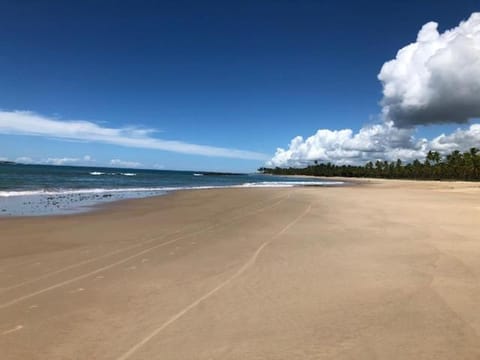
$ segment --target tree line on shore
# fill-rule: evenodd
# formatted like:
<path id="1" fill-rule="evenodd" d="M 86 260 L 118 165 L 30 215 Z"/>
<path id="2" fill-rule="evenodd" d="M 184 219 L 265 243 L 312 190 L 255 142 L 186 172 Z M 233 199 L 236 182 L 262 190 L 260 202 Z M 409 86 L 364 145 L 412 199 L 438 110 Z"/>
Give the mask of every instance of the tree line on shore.
<path id="1" fill-rule="evenodd" d="M 445 156 L 441 156 L 439 152 L 433 151 L 429 151 L 423 163 L 417 159 L 410 163 L 404 163 L 399 159 L 393 162 L 383 161 L 369 162 L 362 166 L 350 165 L 337 165 L 330 163 L 321 163 L 318 161 L 313 161 L 311 165 L 303 168 L 294 168 L 296 167 L 282 168 L 278 167 L 272 168 L 263 167 L 257 170 L 265 174 L 284 175 L 304 175 L 328 177 L 338 176 L 339 177 L 360 177 L 404 179 L 441 180 L 463 180 L 476 181 L 480 180 L 480 150 L 476 148 L 472 148 L 468 151 L 463 153 L 457 150 Z"/>

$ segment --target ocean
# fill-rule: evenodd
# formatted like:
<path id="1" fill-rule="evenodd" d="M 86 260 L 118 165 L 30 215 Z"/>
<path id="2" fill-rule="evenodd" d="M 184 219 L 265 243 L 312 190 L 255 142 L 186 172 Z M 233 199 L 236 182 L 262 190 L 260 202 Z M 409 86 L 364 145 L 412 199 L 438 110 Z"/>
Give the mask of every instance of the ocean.
<path id="1" fill-rule="evenodd" d="M 120 168 L 81 167 L 65 166 L 9 164 L 0 164 L 0 216 L 25 216 L 54 215 L 84 212 L 99 204 L 118 200 L 162 195 L 172 191 L 219 188 L 244 187 L 281 187 L 304 186 L 328 186 L 341 185 L 342 183 L 322 179 L 306 178 L 298 178 L 257 174 L 226 174 L 206 172 L 130 169 Z"/>

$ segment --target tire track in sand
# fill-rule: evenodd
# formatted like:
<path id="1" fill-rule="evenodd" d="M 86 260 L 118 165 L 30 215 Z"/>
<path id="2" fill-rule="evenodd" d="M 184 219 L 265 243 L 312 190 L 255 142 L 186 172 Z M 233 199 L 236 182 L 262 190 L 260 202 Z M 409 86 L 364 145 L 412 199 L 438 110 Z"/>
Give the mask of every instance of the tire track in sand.
<path id="1" fill-rule="evenodd" d="M 196 235 L 202 233 L 227 225 L 239 220 L 274 207 L 281 203 L 286 199 L 289 198 L 291 193 L 290 192 L 285 196 L 284 196 L 272 204 L 251 211 L 247 214 L 241 215 L 221 224 L 210 225 L 204 228 L 161 243 L 140 251 L 124 258 L 94 270 L 44 288 L 13 299 L 4 303 L 0 304 L 0 310 L 19 303 L 33 297 L 75 282 L 97 274 L 127 262 L 135 258 L 157 249 Z"/>
<path id="2" fill-rule="evenodd" d="M 171 317 L 165 322 L 137 343 L 122 355 L 115 360 L 126 360 L 129 358 L 142 347 L 169 326 L 181 318 L 193 309 L 239 277 L 255 264 L 256 260 L 263 250 L 266 247 L 287 231 L 300 220 L 310 212 L 312 204 L 309 204 L 305 210 L 298 216 L 277 233 L 273 235 L 270 239 L 261 244 L 253 254 L 242 267 L 241 267 L 230 277 L 211 290 Z"/>

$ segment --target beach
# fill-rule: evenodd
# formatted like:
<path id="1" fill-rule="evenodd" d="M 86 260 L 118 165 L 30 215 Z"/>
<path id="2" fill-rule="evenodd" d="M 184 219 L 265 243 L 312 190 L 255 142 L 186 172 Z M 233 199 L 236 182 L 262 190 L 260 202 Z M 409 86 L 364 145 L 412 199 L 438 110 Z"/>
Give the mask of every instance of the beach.
<path id="1" fill-rule="evenodd" d="M 331 187 L 245 188 L 181 191 L 162 196 L 122 201 L 106 205 L 93 212 L 60 216 L 0 218 L 0 356 L 2 360 L 35 359 L 366 359 L 480 359 L 480 282 L 480 183 L 362 180 L 351 186 Z"/>

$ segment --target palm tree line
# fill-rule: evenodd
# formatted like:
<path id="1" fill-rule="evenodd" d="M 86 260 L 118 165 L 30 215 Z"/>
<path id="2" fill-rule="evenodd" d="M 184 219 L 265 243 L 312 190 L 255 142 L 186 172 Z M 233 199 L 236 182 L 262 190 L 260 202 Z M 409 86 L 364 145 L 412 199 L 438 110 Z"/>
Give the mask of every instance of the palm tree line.
<path id="1" fill-rule="evenodd" d="M 296 167 L 282 168 L 278 167 L 272 168 L 263 167 L 257 170 L 265 174 L 286 175 L 306 175 L 328 177 L 336 176 L 341 177 L 361 177 L 403 179 L 434 180 L 459 180 L 476 181 L 480 180 L 480 150 L 476 148 L 472 148 L 468 151 L 463 153 L 456 150 L 445 156 L 436 151 L 429 151 L 424 161 L 415 160 L 409 163 L 404 163 L 399 159 L 393 162 L 384 161 L 368 162 L 364 166 L 348 165 L 335 165 L 329 162 L 325 164 L 315 160 L 311 165 L 302 168 L 294 168 Z"/>

